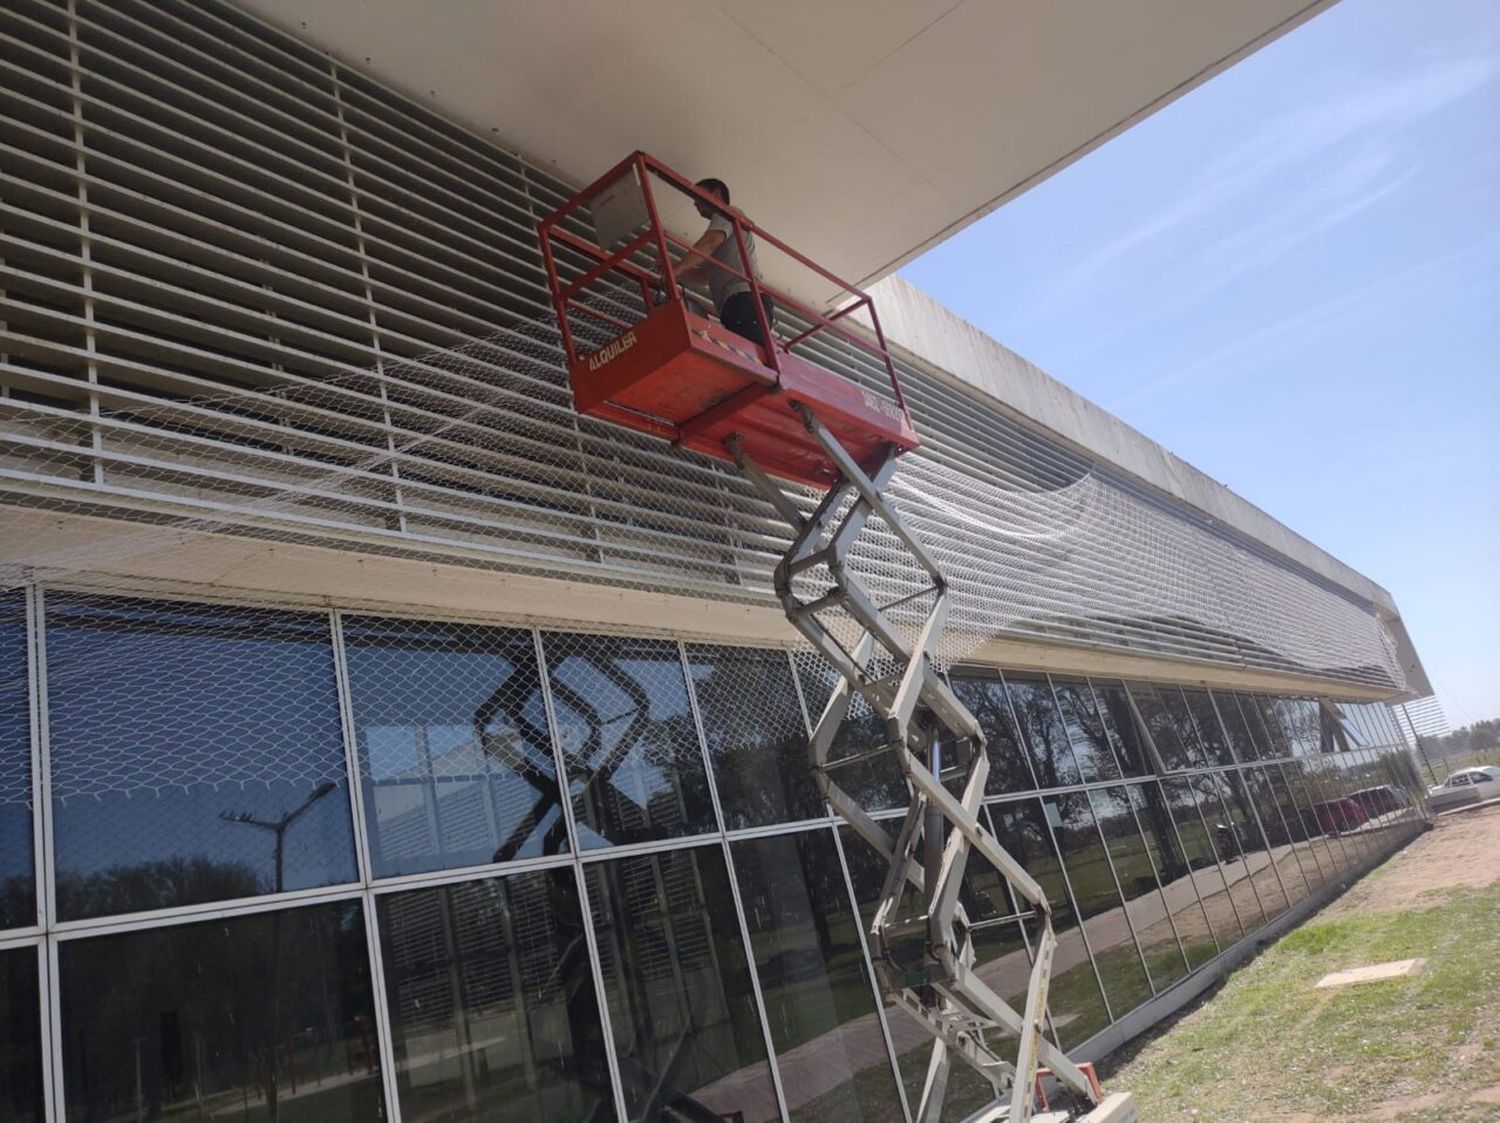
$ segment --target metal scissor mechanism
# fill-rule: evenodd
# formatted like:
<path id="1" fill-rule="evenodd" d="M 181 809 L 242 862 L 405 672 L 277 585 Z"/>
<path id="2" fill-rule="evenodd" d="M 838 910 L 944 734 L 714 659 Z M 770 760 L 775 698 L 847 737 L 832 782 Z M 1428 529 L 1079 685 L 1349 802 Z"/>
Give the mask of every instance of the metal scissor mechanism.
<path id="1" fill-rule="evenodd" d="M 727 444 L 739 467 L 792 527 L 795 539 L 775 570 L 775 588 L 789 620 L 840 676 L 810 738 L 810 762 L 820 789 L 837 814 L 890 863 L 869 936 L 882 989 L 930 1031 L 935 1041 L 917 1117 L 922 1123 L 936 1123 L 941 1114 L 950 1067 L 955 1058 L 975 1069 L 994 1089 L 994 1101 L 969 1117 L 969 1121 L 1069 1120 L 1068 1112 L 1032 1114 L 1037 1069 L 1044 1064 L 1064 1085 L 1097 1106 L 1084 1118 L 1094 1121 L 1135 1119 L 1132 1098 L 1118 1094 L 1101 1100 L 1097 1086 L 1043 1034 L 1055 942 L 1049 905 L 1041 887 L 982 825 L 980 816 L 989 764 L 978 720 L 955 694 L 934 662 L 950 608 L 946 581 L 929 554 L 881 494 L 896 468 L 898 450 L 892 447 L 871 473 L 863 470 L 804 403 L 793 403 L 809 432 L 840 472 L 810 517 L 730 439 Z M 1017 1011 L 976 975 L 971 925 L 959 897 L 970 852 L 976 852 L 1004 876 L 1022 913 L 983 922 L 989 924 L 1032 918 L 1037 932 L 1025 1009 Z M 883 606 L 846 566 L 851 547 L 873 517 L 884 523 L 929 585 Z M 845 768 L 879 755 L 893 755 L 910 786 L 910 804 L 894 839 L 838 779 Z M 884 742 L 851 756 L 829 757 L 858 697 L 884 721 Z M 917 603 L 926 607 L 925 620 L 898 620 L 892 613 Z M 828 575 L 808 589 L 810 575 Z M 958 797 L 947 785 L 962 780 Z"/>

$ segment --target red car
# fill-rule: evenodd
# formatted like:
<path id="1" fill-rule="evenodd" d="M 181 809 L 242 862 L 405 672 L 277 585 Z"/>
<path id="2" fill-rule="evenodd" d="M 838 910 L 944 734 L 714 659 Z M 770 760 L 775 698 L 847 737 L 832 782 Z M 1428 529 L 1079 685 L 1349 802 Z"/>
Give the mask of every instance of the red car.
<path id="1" fill-rule="evenodd" d="M 1358 802 L 1369 818 L 1373 818 L 1402 809 L 1410 805 L 1408 797 L 1398 789 L 1389 785 L 1381 785 L 1353 792 L 1350 798 Z"/>
<path id="2" fill-rule="evenodd" d="M 1315 803 L 1312 808 L 1316 814 L 1319 827 L 1324 834 L 1349 831 L 1365 823 L 1369 817 L 1358 801 L 1347 797 Z"/>

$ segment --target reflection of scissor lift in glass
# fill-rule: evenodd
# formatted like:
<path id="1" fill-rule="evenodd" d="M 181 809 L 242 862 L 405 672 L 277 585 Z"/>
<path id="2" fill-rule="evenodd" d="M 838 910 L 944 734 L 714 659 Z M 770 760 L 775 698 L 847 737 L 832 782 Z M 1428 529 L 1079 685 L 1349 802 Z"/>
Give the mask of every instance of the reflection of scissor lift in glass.
<path id="1" fill-rule="evenodd" d="M 1046 894 L 983 826 L 980 815 L 989 765 L 982 730 L 933 664 L 948 610 L 946 581 L 929 554 L 882 495 L 900 455 L 919 446 L 870 297 L 793 251 L 653 158 L 638 151 L 552 213 L 540 225 L 541 245 L 577 409 L 736 464 L 793 529 L 793 543 L 775 570 L 775 586 L 789 620 L 841 676 L 810 738 L 810 757 L 820 788 L 835 811 L 890 864 L 870 932 L 883 990 L 917 1019 L 936 1039 L 917 1118 L 925 1123 L 939 1120 L 952 1058 L 968 1063 L 994 1088 L 994 1100 L 969 1120 L 1073 1120 L 1068 1111 L 1034 1115 L 1034 1090 L 1039 1064 L 1092 1107 L 1082 1118 L 1094 1123 L 1120 1123 L 1137 1118 L 1129 1095 L 1101 1097 L 1096 1084 L 1043 1035 L 1055 942 Z M 691 245 L 671 232 L 661 199 L 676 207 L 702 203 L 729 219 L 743 259 L 751 236 L 850 298 L 828 315 L 744 272 L 768 347 L 746 340 L 694 309 L 679 290 L 674 263 Z M 1037 931 L 1025 1008 L 1019 1012 L 980 979 L 960 893 L 969 852 L 976 851 L 1003 875 L 1022 911 L 1004 922 L 1033 918 Z M 882 605 L 845 565 L 854 542 L 873 517 L 892 532 L 927 585 L 920 594 Z M 893 755 L 910 785 L 911 800 L 895 839 L 835 778 L 849 762 Z M 883 365 L 889 393 L 858 385 L 807 359 L 805 343 L 821 333 L 838 337 Z M 884 720 L 886 742 L 852 757 L 831 760 L 830 751 L 858 698 Z M 764 297 L 804 325 L 784 340 L 773 337 Z M 825 492 L 809 515 L 772 476 Z M 953 794 L 944 760 L 960 762 L 961 795 Z M 868 335 L 841 321 L 853 312 L 868 319 Z M 926 605 L 926 617 L 912 626 L 911 605 Z M 1013 1061 L 997 1052 L 1010 1037 Z"/>
<path id="2" fill-rule="evenodd" d="M 568 776 L 578 785 L 567 793 L 531 747 L 548 743 L 549 730 L 534 721 L 534 692 L 505 683 L 475 711 L 472 727 L 477 745 L 536 790 L 534 802 L 493 855 L 494 863 L 516 859 L 564 798 L 572 798 L 582 818 L 594 824 L 608 815 L 605 791 L 628 757 L 645 743 L 652 723 L 650 698 L 639 682 L 608 660 L 590 659 L 591 670 L 623 695 L 624 706 L 617 714 L 605 715 L 583 694 L 554 679 L 549 685 L 555 700 L 578 716 L 586 733 L 569 760 Z M 668 1108 L 673 1117 L 697 1123 L 721 1123 L 723 1117 L 682 1088 L 692 1057 L 691 1040 L 709 1018 L 706 996 L 685 985 L 679 987 L 678 1023 L 658 1026 L 651 1004 L 641 998 L 650 991 L 649 964 L 617 942 L 625 925 L 619 913 L 630 892 L 620 875 L 620 863 L 609 862 L 593 868 L 611 886 L 596 905 L 593 920 L 599 940 L 617 940 L 610 960 L 626 982 L 621 999 L 636 998 L 640 1006 L 618 1053 L 618 1070 L 630 1102 L 640 1104 L 639 1118 L 658 1118 Z M 614 1117 L 607 1067 L 586 1046 L 609 1031 L 602 1024 L 589 973 L 586 934 L 580 930 L 564 932 L 560 920 L 554 965 L 538 993 L 557 983 L 556 1002 L 564 1011 L 575 1052 L 571 1060 L 549 1062 L 598 1096 L 582 1123 Z M 658 949 L 669 971 L 682 978 L 682 963 L 716 959 L 717 952 L 710 939 L 684 953 L 671 932 L 668 914 Z M 565 819 L 559 816 L 546 829 L 541 851 L 554 854 L 564 847 Z M 521 982 L 520 962 L 512 958 L 515 1000 L 524 1013 L 535 993 Z M 568 867 L 551 867 L 541 875 L 562 884 L 561 897 L 573 883 Z M 667 899 L 668 890 L 653 867 L 652 897 Z M 535 1065 L 530 1038 L 522 1033 L 518 1043 Z M 606 730 L 625 722 L 608 748 Z M 506 943 L 514 958 L 515 938 L 507 933 Z M 439 894 L 439 908 L 450 909 L 447 898 Z M 452 917 L 445 921 L 445 932 L 453 932 Z"/>

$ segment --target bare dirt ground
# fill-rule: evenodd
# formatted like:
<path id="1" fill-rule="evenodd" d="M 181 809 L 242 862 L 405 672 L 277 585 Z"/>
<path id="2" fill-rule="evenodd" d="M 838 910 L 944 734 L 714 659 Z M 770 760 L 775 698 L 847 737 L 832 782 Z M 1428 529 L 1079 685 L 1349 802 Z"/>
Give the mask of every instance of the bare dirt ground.
<path id="1" fill-rule="evenodd" d="M 1500 805 L 1438 817 L 1435 829 L 1425 833 L 1320 913 L 1318 919 L 1334 919 L 1355 913 L 1402 910 L 1430 903 L 1428 899 L 1448 890 L 1479 889 L 1500 883 Z"/>
<path id="2" fill-rule="evenodd" d="M 1500 1121 L 1500 805 L 1438 818 L 1436 825 L 1228 978 L 1223 988 L 1156 1035 L 1113 1059 L 1107 1083 L 1136 1092 L 1147 1123 L 1391 1123 Z M 1418 956 L 1428 959 L 1424 971 L 1409 979 L 1330 991 L 1314 989 L 1317 978 L 1329 971 Z"/>
<path id="3" fill-rule="evenodd" d="M 1500 884 L 1500 804 L 1441 816 L 1434 827 L 1321 912 L 1318 919 L 1334 919 L 1360 913 L 1403 911 L 1429 905 L 1448 892 L 1483 889 Z M 1493 1072 L 1500 1061 L 1492 1052 L 1500 1024 L 1493 1009 L 1483 1012 L 1464 1043 L 1452 1051 L 1454 1066 L 1470 1069 L 1482 1067 Z M 1371 1105 L 1370 1120 L 1402 1120 L 1426 1117 L 1429 1110 L 1440 1118 L 1449 1117 L 1450 1097 L 1446 1092 L 1431 1092 L 1391 1097 Z M 1466 1117 L 1500 1119 L 1500 1083 L 1472 1090 L 1467 1108 L 1476 1114 Z"/>

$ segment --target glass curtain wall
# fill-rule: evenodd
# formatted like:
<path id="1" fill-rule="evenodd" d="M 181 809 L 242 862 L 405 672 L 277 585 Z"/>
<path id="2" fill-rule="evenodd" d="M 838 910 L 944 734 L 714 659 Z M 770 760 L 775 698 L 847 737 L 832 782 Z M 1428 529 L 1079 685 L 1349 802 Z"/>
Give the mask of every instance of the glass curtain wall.
<path id="1" fill-rule="evenodd" d="M 827 696 L 829 673 L 802 653 L 614 635 L 40 590 L 0 597 L 0 1005 L 6 1036 L 0 1117 L 37 1120 L 49 1099 L 59 1119 L 210 1117 L 451 1120 L 682 1118 L 908 1120 L 917 1108 L 927 1064 L 926 1034 L 878 991 L 865 936 L 884 873 L 883 859 L 830 819 L 804 766 L 809 717 Z M 1422 815 L 1416 770 L 1380 706 L 991 669 L 956 672 L 955 687 L 984 723 L 993 767 L 984 815 L 991 830 L 1045 888 L 1059 939 L 1051 1027 L 1073 1049 L 1307 898 L 1403 842 Z M 976 971 L 1012 1003 L 1023 1001 L 1036 928 L 994 872 L 974 862 L 960 898 L 976 930 Z M 864 781 L 876 804 L 902 802 L 890 759 Z M 952 1103 L 979 1105 L 987 1093 L 971 1073 L 954 1070 Z M 842 752 L 873 743 L 880 730 L 862 719 L 844 736 Z M 39 791 L 51 812 L 40 852 L 35 807 Z M 59 1054 L 44 1072 L 47 1039 Z"/>

